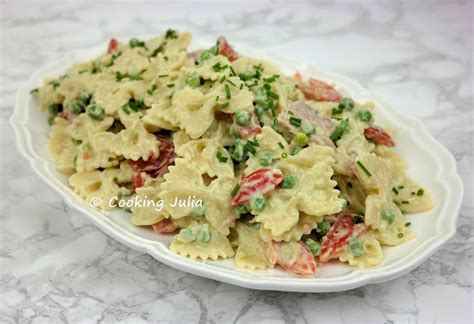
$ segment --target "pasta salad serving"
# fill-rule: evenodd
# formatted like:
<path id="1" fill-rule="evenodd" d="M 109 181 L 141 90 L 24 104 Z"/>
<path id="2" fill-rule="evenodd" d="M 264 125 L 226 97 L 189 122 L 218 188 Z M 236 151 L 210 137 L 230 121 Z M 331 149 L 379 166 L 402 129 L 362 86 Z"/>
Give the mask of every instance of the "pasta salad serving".
<path id="1" fill-rule="evenodd" d="M 92 205 L 106 211 L 119 207 L 130 213 L 130 221 L 137 226 L 148 227 L 160 235 L 172 235 L 170 250 L 182 256 L 200 260 L 233 258 L 236 268 L 260 270 L 276 267 L 298 275 L 313 275 L 319 265 L 337 260 L 363 269 L 380 265 L 384 258 L 381 246 L 395 246 L 411 240 L 415 235 L 403 213 L 417 213 L 433 208 L 434 202 L 429 192 L 406 175 L 406 163 L 394 150 L 393 130 L 376 125 L 374 104 L 370 102 L 359 103 L 344 95 L 332 84 L 297 73 L 292 76 L 285 76 L 268 60 L 251 58 L 238 53 L 224 37 L 219 37 L 213 47 L 188 52 L 192 34 L 169 29 L 161 36 L 147 40 L 133 39 L 123 43 L 112 38 L 103 54 L 91 61 L 75 63 L 64 75 L 46 79 L 41 87 L 32 91 L 51 126 L 48 148 L 60 171 L 69 175 L 69 183 L 77 194 Z"/>

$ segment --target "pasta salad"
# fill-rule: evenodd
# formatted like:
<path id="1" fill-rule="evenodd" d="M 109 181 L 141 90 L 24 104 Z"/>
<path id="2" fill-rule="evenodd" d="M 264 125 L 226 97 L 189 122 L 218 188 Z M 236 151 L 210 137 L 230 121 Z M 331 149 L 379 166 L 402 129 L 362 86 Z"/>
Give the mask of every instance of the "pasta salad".
<path id="1" fill-rule="evenodd" d="M 59 170 L 69 175 L 69 183 L 79 196 L 104 211 L 119 207 L 129 212 L 133 225 L 148 227 L 159 234 L 173 235 L 169 249 L 182 256 L 200 260 L 234 258 L 236 267 L 251 270 L 277 267 L 299 275 L 313 275 L 319 265 L 336 260 L 361 268 L 375 267 L 383 262 L 382 245 L 395 246 L 411 240 L 415 235 L 403 214 L 430 210 L 435 204 L 427 190 L 406 176 L 406 163 L 394 150 L 395 144 L 390 131 L 375 124 L 375 106 L 372 102 L 359 103 L 343 95 L 332 85 L 318 79 L 284 75 L 270 62 L 241 55 L 221 36 L 211 48 L 188 52 L 192 34 L 169 29 L 161 36 L 147 40 L 132 39 L 128 42 L 110 41 L 104 54 L 90 61 L 76 63 L 64 75 L 46 79 L 41 87 L 31 91 L 38 98 L 40 110 L 46 111 L 51 130 L 48 146 Z"/>

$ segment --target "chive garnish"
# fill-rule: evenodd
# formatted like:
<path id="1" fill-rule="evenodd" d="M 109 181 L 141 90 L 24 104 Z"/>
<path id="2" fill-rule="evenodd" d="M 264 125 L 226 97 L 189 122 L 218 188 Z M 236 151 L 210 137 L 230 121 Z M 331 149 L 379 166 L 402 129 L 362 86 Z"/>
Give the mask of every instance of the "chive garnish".
<path id="1" fill-rule="evenodd" d="M 222 109 L 227 108 L 229 106 L 229 102 L 225 102 L 227 103 L 222 104 Z"/>
<path id="2" fill-rule="evenodd" d="M 232 76 L 236 76 L 236 73 L 232 66 L 229 66 L 231 73 Z"/>
<path id="3" fill-rule="evenodd" d="M 35 94 L 39 92 L 39 89 L 37 88 L 35 88 L 31 90 L 30 93 L 31 94 Z"/>
<path id="4" fill-rule="evenodd" d="M 220 96 L 216 96 L 215 102 L 216 101 L 217 102 L 219 100 Z"/>
<path id="5" fill-rule="evenodd" d="M 231 99 L 231 94 L 229 86 L 228 86 L 226 83 L 224 87 L 225 89 L 227 99 Z"/>
<path id="6" fill-rule="evenodd" d="M 176 85 L 174 83 L 171 83 L 166 85 L 168 88 L 172 88 Z"/>
<path id="7" fill-rule="evenodd" d="M 288 156 L 286 152 L 283 152 L 281 155 L 282 158 L 287 158 L 287 156 Z"/>
<path id="8" fill-rule="evenodd" d="M 280 142 L 278 142 L 279 147 L 282 149 L 284 149 L 284 145 Z"/>
<path id="9" fill-rule="evenodd" d="M 404 200 L 400 202 L 403 204 L 409 204 L 409 201 Z"/>
<path id="10" fill-rule="evenodd" d="M 420 188 L 416 193 L 417 196 L 422 196 L 424 193 L 424 189 Z"/>
<path id="11" fill-rule="evenodd" d="M 231 196 L 234 197 L 235 197 L 235 196 L 239 190 L 240 186 L 238 183 L 234 186 L 234 187 L 231 192 Z"/>
<path id="12" fill-rule="evenodd" d="M 239 90 L 242 90 L 244 85 L 244 83 L 241 83 L 239 88 L 241 89 Z"/>
<path id="13" fill-rule="evenodd" d="M 222 83 L 226 80 L 226 76 L 225 75 L 218 81 L 221 83 Z"/>
<path id="14" fill-rule="evenodd" d="M 301 125 L 302 120 L 299 118 L 292 116 L 289 120 L 290 124 L 296 127 L 300 127 Z"/>
<path id="15" fill-rule="evenodd" d="M 404 234 L 403 233 L 399 233 L 398 235 L 398 239 L 399 237 L 400 239 L 404 237 Z"/>
<path id="16" fill-rule="evenodd" d="M 393 186 L 392 190 L 397 196 L 399 193 L 399 191 L 394 187 Z"/>
<path id="17" fill-rule="evenodd" d="M 158 75 L 159 79 L 160 78 L 168 77 L 170 75 L 168 74 L 161 74 L 163 75 Z"/>
<path id="18" fill-rule="evenodd" d="M 359 167 L 363 170 L 366 175 L 370 177 L 371 175 L 371 174 L 367 168 L 361 163 L 363 162 L 358 161 L 356 162 Z"/>
<path id="19" fill-rule="evenodd" d="M 404 224 L 406 225 L 404 226 L 409 227 L 411 224 L 411 222 L 408 222 Z"/>
<path id="20" fill-rule="evenodd" d="M 236 84 L 231 81 L 228 79 L 227 78 L 227 82 L 236 87 Z"/>

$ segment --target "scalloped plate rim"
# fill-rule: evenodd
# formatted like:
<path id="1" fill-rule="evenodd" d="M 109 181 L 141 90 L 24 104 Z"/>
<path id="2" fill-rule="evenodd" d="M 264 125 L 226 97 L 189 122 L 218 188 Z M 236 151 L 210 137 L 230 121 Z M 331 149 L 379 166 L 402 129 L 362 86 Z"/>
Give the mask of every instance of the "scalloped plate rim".
<path id="1" fill-rule="evenodd" d="M 49 172 L 45 166 L 49 162 L 38 157 L 32 148 L 31 135 L 25 124 L 28 118 L 29 110 L 21 107 L 28 107 L 29 90 L 38 84 L 38 79 L 48 71 L 59 65 L 65 65 L 70 60 L 95 53 L 99 53 L 103 46 L 98 46 L 71 52 L 54 62 L 45 65 L 34 72 L 27 81 L 18 89 L 14 110 L 9 120 L 15 134 L 17 147 L 20 152 L 27 160 L 37 175 L 52 188 L 74 209 L 84 214 L 100 229 L 123 244 L 133 249 L 149 254 L 156 259 L 174 268 L 204 277 L 252 289 L 306 292 L 328 292 L 341 291 L 355 288 L 368 284 L 378 283 L 391 280 L 407 273 L 417 267 L 451 238 L 456 232 L 456 225 L 463 195 L 463 183 L 457 172 L 457 166 L 454 158 L 448 150 L 432 137 L 422 122 L 418 119 L 401 114 L 376 93 L 365 88 L 356 81 L 342 75 L 320 69 L 312 65 L 298 64 L 269 52 L 255 49 L 239 43 L 239 49 L 243 48 L 245 52 L 258 53 L 263 57 L 269 57 L 285 65 L 298 69 L 304 69 L 312 75 L 316 73 L 338 80 L 338 84 L 349 84 L 361 93 L 379 103 L 386 109 L 383 113 L 397 118 L 397 120 L 410 123 L 404 129 L 412 130 L 416 127 L 418 131 L 438 153 L 436 159 L 439 170 L 451 170 L 444 174 L 444 181 L 438 180 L 440 171 L 437 175 L 436 180 L 443 184 L 450 184 L 451 193 L 456 190 L 457 198 L 452 193 L 450 199 L 445 200 L 444 207 L 450 202 L 452 207 L 449 225 L 449 229 L 429 239 L 421 244 L 427 246 L 425 250 L 414 258 L 405 257 L 390 265 L 390 270 L 382 273 L 374 272 L 382 268 L 366 269 L 356 269 L 348 274 L 339 277 L 325 278 L 280 278 L 250 277 L 248 273 L 215 267 L 204 262 L 190 260 L 173 253 L 166 248 L 163 243 L 151 241 L 128 232 L 119 226 L 109 221 L 105 215 L 93 209 L 70 189 L 56 178 L 47 176 Z M 207 43 L 204 38 L 200 38 L 199 44 Z"/>

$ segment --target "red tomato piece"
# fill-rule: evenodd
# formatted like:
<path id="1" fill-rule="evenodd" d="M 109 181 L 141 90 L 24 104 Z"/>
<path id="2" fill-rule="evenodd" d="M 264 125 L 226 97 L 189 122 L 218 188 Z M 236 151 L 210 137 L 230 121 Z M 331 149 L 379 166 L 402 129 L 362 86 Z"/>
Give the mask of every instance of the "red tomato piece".
<path id="1" fill-rule="evenodd" d="M 221 36 L 221 37 L 218 38 L 217 43 L 217 53 L 219 54 L 227 57 L 229 61 L 233 61 L 237 59 L 238 57 L 237 53 L 235 51 L 225 38 Z"/>
<path id="2" fill-rule="evenodd" d="M 319 257 L 320 262 L 327 262 L 331 259 L 335 257 L 338 252 L 344 247 L 349 240 L 361 234 L 366 231 L 366 227 L 364 223 L 358 224 L 353 224 L 353 218 L 354 214 L 342 214 L 336 215 L 336 219 L 329 230 L 323 238 L 322 241 Z"/>
<path id="3" fill-rule="evenodd" d="M 119 43 L 116 39 L 112 38 L 113 39 L 110 39 L 107 50 L 107 53 L 110 54 L 114 52 L 116 50 Z"/>
<path id="4" fill-rule="evenodd" d="M 259 194 L 264 194 L 274 189 L 283 179 L 283 175 L 281 171 L 277 169 L 261 168 L 251 173 L 245 177 L 241 178 L 240 186 L 238 191 L 232 200 L 232 205 L 239 205 L 248 203 L 253 196 Z"/>
<path id="5" fill-rule="evenodd" d="M 299 72 L 295 74 L 294 78 L 299 88 L 303 93 L 306 99 L 321 101 L 332 102 L 337 102 L 341 101 L 342 97 L 335 89 L 334 87 L 322 81 L 313 78 L 309 78 L 308 85 L 303 82 L 301 74 Z"/>
<path id="6" fill-rule="evenodd" d="M 267 257 L 271 264 L 273 265 L 277 264 L 287 271 L 297 274 L 301 275 L 305 275 L 314 274 L 317 268 L 315 259 L 308 246 L 301 241 L 296 242 L 298 243 L 296 248 L 293 246 L 294 251 L 290 251 L 295 254 L 296 254 L 296 258 L 290 257 L 292 258 L 288 259 L 288 255 L 283 255 L 282 250 L 284 248 L 289 248 L 289 244 L 294 244 L 292 243 L 282 242 L 278 242 L 272 241 L 268 246 L 266 252 Z M 289 253 L 287 250 L 285 254 Z"/>
<path id="7" fill-rule="evenodd" d="M 366 138 L 367 139 L 372 141 L 377 145 L 383 145 L 388 147 L 392 147 L 395 146 L 395 143 L 388 133 L 387 133 L 381 128 L 377 126 L 370 126 L 364 130 L 364 134 Z"/>
<path id="8" fill-rule="evenodd" d="M 135 170 L 141 172 L 146 172 L 154 178 L 160 177 L 168 172 L 168 167 L 173 164 L 176 157 L 174 150 L 174 146 L 172 140 L 169 136 L 159 135 L 156 136 L 160 143 L 160 152 L 158 157 L 154 157 L 152 156 L 146 161 L 140 158 L 136 161 L 130 161 L 130 166 Z"/>
<path id="9" fill-rule="evenodd" d="M 143 186 L 144 184 L 143 174 L 140 172 L 136 172 L 132 180 L 132 187 L 134 191 L 135 189 Z"/>
<path id="10" fill-rule="evenodd" d="M 159 233 L 171 233 L 175 231 L 179 228 L 174 222 L 171 218 L 167 218 L 169 219 L 165 219 L 157 223 L 152 225 L 154 232 Z"/>

